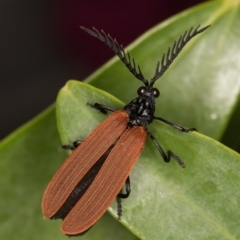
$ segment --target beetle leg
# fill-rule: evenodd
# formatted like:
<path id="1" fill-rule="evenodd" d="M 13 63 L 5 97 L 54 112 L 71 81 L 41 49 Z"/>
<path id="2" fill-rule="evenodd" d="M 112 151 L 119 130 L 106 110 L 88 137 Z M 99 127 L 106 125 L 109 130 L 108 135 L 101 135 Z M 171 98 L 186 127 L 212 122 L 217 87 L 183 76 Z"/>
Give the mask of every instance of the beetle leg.
<path id="1" fill-rule="evenodd" d="M 122 215 L 122 208 L 121 199 L 124 198 L 125 198 L 129 197 L 131 190 L 130 184 L 130 180 L 129 175 L 125 182 L 125 189 L 126 193 L 119 193 L 117 196 L 117 200 L 118 208 L 117 212 L 118 218 L 119 220 Z"/>
<path id="2" fill-rule="evenodd" d="M 108 106 L 97 103 L 91 104 L 93 103 L 87 103 L 88 106 L 89 104 L 89 106 L 98 110 L 102 113 L 105 114 L 107 114 L 107 111 L 110 111 L 113 112 L 117 110 Z"/>
<path id="3" fill-rule="evenodd" d="M 180 166 L 184 168 L 185 166 L 185 165 L 181 158 L 180 158 L 171 151 L 169 150 L 166 155 L 166 153 L 165 153 L 160 145 L 154 137 L 148 130 L 149 129 L 145 128 L 149 137 L 150 137 L 153 142 L 157 148 L 165 162 L 170 162 L 171 157 L 175 159 L 179 164 Z"/>
<path id="4" fill-rule="evenodd" d="M 74 150 L 83 142 L 81 140 L 77 140 L 73 142 L 73 146 L 69 145 L 63 145 L 62 148 L 68 150 Z"/>
<path id="5" fill-rule="evenodd" d="M 169 121 L 159 117 L 155 117 L 154 115 L 154 119 L 157 120 L 164 122 L 164 123 L 169 125 L 174 128 L 180 130 L 178 131 L 186 132 L 197 131 L 197 129 L 195 128 L 185 128 L 179 125 L 173 123 Z"/>

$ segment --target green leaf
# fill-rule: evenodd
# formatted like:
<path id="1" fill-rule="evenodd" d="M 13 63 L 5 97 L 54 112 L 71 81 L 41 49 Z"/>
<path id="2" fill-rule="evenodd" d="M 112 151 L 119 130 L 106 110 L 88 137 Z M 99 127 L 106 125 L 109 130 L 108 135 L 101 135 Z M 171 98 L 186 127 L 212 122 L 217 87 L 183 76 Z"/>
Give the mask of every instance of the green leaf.
<path id="1" fill-rule="evenodd" d="M 237 223 L 240 217 L 238 209 L 240 194 L 238 190 L 240 179 L 240 155 L 216 141 L 196 132 L 192 133 L 182 133 L 162 123 L 156 122 L 150 128 L 165 150 L 170 149 L 185 160 L 186 169 L 181 169 L 177 162 L 173 161 L 168 164 L 164 163 L 159 153 L 152 142 L 148 140 L 139 161 L 131 174 L 131 185 L 132 191 L 130 197 L 123 202 L 124 213 L 121 222 L 135 234 L 143 239 L 163 239 L 236 239 L 240 234 L 240 229 Z M 59 94 L 57 102 L 57 120 L 62 142 L 68 144 L 77 139 L 83 140 L 106 116 L 87 105 L 88 99 L 116 108 L 122 108 L 123 104 L 109 94 L 84 83 L 69 81 Z M 116 216 L 117 209 L 115 202 L 110 209 L 111 213 Z"/>
<path id="2" fill-rule="evenodd" d="M 240 123 L 239 125 L 240 117 L 240 102 L 239 102 L 232 116 L 231 117 L 230 122 L 229 122 L 226 130 L 222 139 L 221 140 L 222 143 L 233 149 L 238 152 L 240 152 Z"/>
<path id="3" fill-rule="evenodd" d="M 163 163 L 152 143 L 148 140 L 141 158 L 131 175 L 133 190 L 129 199 L 123 202 L 124 214 L 122 221 L 131 231 L 145 239 L 239 239 L 240 235 L 238 226 L 239 216 L 238 212 L 239 196 L 237 185 L 239 181 L 239 155 L 216 142 L 198 133 L 183 134 L 158 122 L 149 127 L 165 149 L 171 149 L 183 158 L 187 167 L 182 170 L 174 161 L 169 164 Z M 185 126 L 198 128 L 200 132 L 217 139 L 221 138 L 226 128 L 227 143 L 232 146 L 238 133 L 235 126 L 239 127 L 239 88 L 240 84 L 239 51 L 240 23 L 239 0 L 220 0 L 208 2 L 183 12 L 148 31 L 128 48 L 139 64 L 145 76 L 151 79 L 157 61 L 178 36 L 193 26 L 212 24 L 211 28 L 196 37 L 186 46 L 167 72 L 156 83 L 162 94 L 157 103 L 156 115 Z M 60 221 L 43 220 L 40 205 L 43 192 L 50 179 L 67 156 L 62 150 L 56 127 L 54 107 L 52 107 L 18 130 L 0 143 L 0 196 L 0 239 L 67 239 L 59 230 Z M 90 83 L 107 91 L 126 103 L 135 97 L 137 87 L 141 85 L 126 69 L 120 61 L 114 58 L 86 80 Z M 65 114 L 61 119 L 66 121 L 66 125 L 59 125 L 64 143 L 70 143 L 78 138 L 84 138 L 105 117 L 85 106 L 86 101 L 102 101 L 111 106 L 121 107 L 122 103 L 105 94 L 100 93 L 96 90 L 92 90 L 83 98 L 86 117 L 76 118 L 72 126 L 75 130 L 67 128 L 69 121 Z M 82 239 L 136 239 L 118 221 L 106 214 Z M 81 106 L 66 104 L 70 117 Z M 114 204 L 110 211 L 117 213 Z M 77 99 L 81 96 L 76 96 L 76 103 L 80 103 Z M 232 130 L 234 137 L 228 135 Z M 87 86 L 81 94 L 87 91 Z M 234 122 L 231 117 L 234 112 Z"/>

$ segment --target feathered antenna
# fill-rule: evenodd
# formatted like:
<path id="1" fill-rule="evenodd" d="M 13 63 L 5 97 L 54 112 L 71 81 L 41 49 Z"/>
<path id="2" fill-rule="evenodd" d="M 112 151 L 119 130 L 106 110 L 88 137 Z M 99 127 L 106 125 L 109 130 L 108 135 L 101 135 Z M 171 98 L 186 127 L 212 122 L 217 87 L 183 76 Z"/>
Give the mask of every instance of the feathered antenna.
<path id="1" fill-rule="evenodd" d="M 207 26 L 200 29 L 199 30 L 200 24 L 194 31 L 193 28 L 190 28 L 190 30 L 185 32 L 184 34 L 180 36 L 177 42 L 175 41 L 171 49 L 170 46 L 166 55 L 166 57 L 164 53 L 161 60 L 161 62 L 158 61 L 156 68 L 155 74 L 154 75 L 150 82 L 150 86 L 153 86 L 154 82 L 162 76 L 174 60 L 178 55 L 185 45 L 195 36 L 210 27 L 210 25 Z"/>
<path id="2" fill-rule="evenodd" d="M 133 57 L 132 59 L 127 51 L 127 55 L 125 52 L 122 45 L 119 45 L 116 39 L 112 40 L 114 39 L 108 34 L 106 34 L 102 29 L 100 33 L 96 28 L 93 27 L 93 31 L 82 26 L 80 26 L 81 28 L 91 35 L 97 38 L 109 46 L 109 48 L 113 50 L 114 52 L 126 66 L 134 76 L 145 84 L 146 87 L 147 85 L 148 87 L 149 83 L 144 77 L 140 69 L 139 64 L 138 66 L 138 70 L 137 72 L 136 65 Z"/>

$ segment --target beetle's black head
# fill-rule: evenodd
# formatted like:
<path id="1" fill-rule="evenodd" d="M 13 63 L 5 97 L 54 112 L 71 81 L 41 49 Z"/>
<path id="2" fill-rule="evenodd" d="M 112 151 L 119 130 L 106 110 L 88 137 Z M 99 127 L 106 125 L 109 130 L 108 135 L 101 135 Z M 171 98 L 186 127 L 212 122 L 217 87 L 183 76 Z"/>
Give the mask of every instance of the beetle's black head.
<path id="1" fill-rule="evenodd" d="M 137 91 L 138 97 L 134 99 L 124 107 L 124 110 L 128 113 L 130 121 L 129 122 L 129 127 L 136 126 L 144 126 L 152 122 L 155 110 L 155 98 L 159 98 L 160 94 L 159 90 L 151 85 L 149 83 L 146 79 L 145 81 L 143 81 L 145 86 L 141 86 Z"/>

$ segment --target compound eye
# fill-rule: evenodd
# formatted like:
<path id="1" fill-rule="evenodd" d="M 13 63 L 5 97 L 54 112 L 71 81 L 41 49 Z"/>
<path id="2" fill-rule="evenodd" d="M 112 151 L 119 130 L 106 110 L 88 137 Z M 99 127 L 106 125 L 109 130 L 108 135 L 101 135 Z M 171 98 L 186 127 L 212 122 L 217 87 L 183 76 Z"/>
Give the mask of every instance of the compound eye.
<path id="1" fill-rule="evenodd" d="M 152 94 L 153 92 L 153 97 L 156 98 L 158 98 L 160 95 L 160 91 L 158 89 L 154 88 L 153 87 Z"/>
<path id="2" fill-rule="evenodd" d="M 144 88 L 143 86 L 139 88 L 137 92 L 139 96 L 144 94 L 146 90 L 145 87 Z"/>

